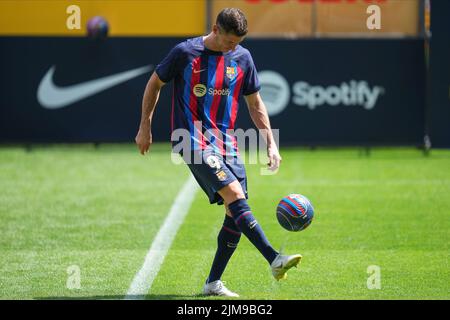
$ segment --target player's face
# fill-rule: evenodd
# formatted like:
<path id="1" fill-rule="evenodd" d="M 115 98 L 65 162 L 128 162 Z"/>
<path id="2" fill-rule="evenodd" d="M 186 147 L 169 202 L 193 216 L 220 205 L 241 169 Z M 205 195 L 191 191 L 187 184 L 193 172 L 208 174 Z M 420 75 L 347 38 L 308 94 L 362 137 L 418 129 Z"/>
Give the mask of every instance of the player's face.
<path id="1" fill-rule="evenodd" d="M 216 37 L 218 46 L 222 52 L 227 52 L 236 48 L 236 46 L 244 40 L 244 36 L 240 37 L 232 33 L 226 33 L 222 30 L 218 28 L 217 27 Z"/>

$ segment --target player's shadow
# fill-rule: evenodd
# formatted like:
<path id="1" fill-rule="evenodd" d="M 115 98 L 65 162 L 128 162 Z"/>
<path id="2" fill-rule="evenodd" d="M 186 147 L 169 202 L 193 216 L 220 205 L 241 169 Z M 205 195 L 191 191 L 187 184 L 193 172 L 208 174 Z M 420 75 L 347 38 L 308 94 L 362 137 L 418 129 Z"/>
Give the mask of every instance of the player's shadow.
<path id="1" fill-rule="evenodd" d="M 33 300 L 125 300 L 125 295 L 99 295 L 97 296 L 60 296 L 38 297 L 34 297 Z M 204 295 L 197 294 L 199 295 L 178 295 L 174 294 L 168 295 L 160 295 L 148 294 L 150 295 L 140 296 L 139 295 L 133 296 L 127 296 L 127 300 L 184 300 L 188 299 L 190 300 L 205 299 Z"/>

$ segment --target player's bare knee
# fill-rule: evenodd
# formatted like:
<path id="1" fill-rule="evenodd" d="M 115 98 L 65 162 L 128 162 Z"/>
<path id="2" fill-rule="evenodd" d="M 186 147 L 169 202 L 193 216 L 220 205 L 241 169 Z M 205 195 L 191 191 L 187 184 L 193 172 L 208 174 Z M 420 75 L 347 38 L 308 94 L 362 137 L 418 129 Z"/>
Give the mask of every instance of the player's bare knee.
<path id="1" fill-rule="evenodd" d="M 219 193 L 222 197 L 227 205 L 237 200 L 246 198 L 245 197 L 244 192 L 243 193 L 242 187 L 238 181 L 235 181 L 220 190 L 219 189 Z"/>
<path id="2" fill-rule="evenodd" d="M 225 205 L 225 213 L 227 216 L 232 217 L 231 211 L 230 211 L 228 206 L 225 202 L 224 207 Z"/>

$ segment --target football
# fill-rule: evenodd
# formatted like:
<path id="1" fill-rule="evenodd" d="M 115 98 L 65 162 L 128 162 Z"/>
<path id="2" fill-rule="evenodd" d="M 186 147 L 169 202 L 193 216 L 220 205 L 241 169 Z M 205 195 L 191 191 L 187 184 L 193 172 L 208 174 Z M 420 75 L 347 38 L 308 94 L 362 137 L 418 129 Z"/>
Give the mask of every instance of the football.
<path id="1" fill-rule="evenodd" d="M 87 25 L 87 34 L 90 38 L 98 40 L 102 40 L 106 38 L 108 34 L 109 28 L 109 27 L 108 23 L 106 19 L 100 16 L 95 16 L 88 20 Z"/>
<path id="2" fill-rule="evenodd" d="M 300 194 L 291 194 L 287 196 L 282 198 L 278 204 L 276 211 L 276 214 L 278 221 L 282 227 L 289 231 L 293 231 L 295 232 L 303 230 L 308 227 L 311 223 L 313 219 L 314 215 L 314 209 L 309 199 L 304 196 Z"/>

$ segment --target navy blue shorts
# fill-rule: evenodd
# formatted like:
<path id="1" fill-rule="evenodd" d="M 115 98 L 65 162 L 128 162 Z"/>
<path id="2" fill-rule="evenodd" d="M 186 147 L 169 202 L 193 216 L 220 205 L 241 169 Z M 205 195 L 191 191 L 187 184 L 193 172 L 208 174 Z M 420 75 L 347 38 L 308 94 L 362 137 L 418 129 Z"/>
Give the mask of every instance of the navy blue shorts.
<path id="1" fill-rule="evenodd" d="M 220 205 L 224 204 L 223 199 L 218 193 L 219 190 L 236 180 L 240 182 L 246 198 L 248 198 L 246 173 L 244 165 L 239 157 L 224 157 L 221 155 L 216 153 L 206 152 L 205 153 L 197 152 L 196 155 L 198 161 L 194 162 L 194 151 L 191 155 L 191 161 L 185 161 L 197 182 L 207 195 L 211 204 L 216 203 Z"/>

